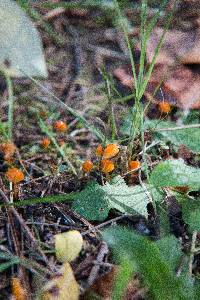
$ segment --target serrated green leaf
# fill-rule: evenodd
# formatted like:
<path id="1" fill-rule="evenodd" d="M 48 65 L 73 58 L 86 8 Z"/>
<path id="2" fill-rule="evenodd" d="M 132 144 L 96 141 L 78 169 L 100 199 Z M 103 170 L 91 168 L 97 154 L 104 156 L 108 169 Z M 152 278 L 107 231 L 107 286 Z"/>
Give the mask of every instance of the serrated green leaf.
<path id="1" fill-rule="evenodd" d="M 0 0 L 0 41 L 1 45 L 0 50 L 0 69 L 6 72 L 11 76 L 18 77 L 23 77 L 27 75 L 32 76 L 40 76 L 45 77 L 47 76 L 47 72 L 39 34 L 34 26 L 30 20 L 23 11 L 14 1 L 6 0 Z M 8 65 L 4 62 L 7 61 Z"/>
<path id="2" fill-rule="evenodd" d="M 145 192 L 141 186 L 137 186 L 131 187 L 127 186 L 123 178 L 118 176 L 110 183 L 107 182 L 104 186 L 101 186 L 97 183 L 90 183 L 82 192 L 78 193 L 77 198 L 73 203 L 72 208 L 86 218 L 90 220 L 104 220 L 108 215 L 110 209 L 114 208 L 122 212 L 136 213 L 147 217 L 147 204 L 149 203 L 149 199 Z M 153 193 L 158 198 L 162 196 L 154 189 Z"/>
<path id="3" fill-rule="evenodd" d="M 144 216 L 147 217 L 147 205 L 149 202 L 149 200 L 142 187 L 140 186 L 128 187 L 125 182 L 123 178 L 119 176 L 116 176 L 111 183 L 111 184 L 107 182 L 105 186 L 103 186 L 103 190 L 106 192 L 109 197 L 109 199 L 111 207 L 116 209 L 122 212 L 131 212 L 130 208 L 131 209 L 135 211 L 135 212 Z"/>
<path id="4" fill-rule="evenodd" d="M 189 200 L 182 202 L 182 214 L 184 222 L 189 225 L 189 228 L 191 232 L 196 231 L 200 231 L 200 200 L 195 200 L 189 199 Z"/>
<path id="5" fill-rule="evenodd" d="M 156 187 L 167 187 L 188 186 L 190 190 L 196 191 L 200 189 L 200 169 L 199 169 L 186 165 L 182 159 L 172 159 L 161 162 L 155 167 L 150 176 L 150 183 Z"/>
<path id="6" fill-rule="evenodd" d="M 173 238 L 169 237 L 163 241 L 161 239 L 160 244 L 150 241 L 146 238 L 138 235 L 131 231 L 118 226 L 116 227 L 110 228 L 103 231 L 103 237 L 113 250 L 114 257 L 119 264 L 124 257 L 128 258 L 134 271 L 138 271 L 143 275 L 143 279 L 150 292 L 152 299 L 159 300 L 181 300 L 191 300 L 198 299 L 195 294 L 195 290 L 193 289 L 193 285 L 184 278 L 180 277 L 178 278 L 173 270 L 172 266 L 173 262 L 177 262 L 179 253 L 180 256 L 180 250 L 177 243 Z M 174 253 L 177 249 L 178 254 L 177 255 Z M 167 249 L 163 250 L 166 245 Z M 167 257 L 167 250 L 168 252 L 168 260 Z M 166 252 L 162 253 L 162 251 Z"/>

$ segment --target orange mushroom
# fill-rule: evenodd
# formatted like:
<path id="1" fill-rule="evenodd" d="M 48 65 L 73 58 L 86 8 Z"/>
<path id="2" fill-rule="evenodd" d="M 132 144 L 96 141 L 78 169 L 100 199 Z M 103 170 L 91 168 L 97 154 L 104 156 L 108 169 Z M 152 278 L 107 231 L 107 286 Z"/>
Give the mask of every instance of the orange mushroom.
<path id="1" fill-rule="evenodd" d="M 165 101 L 164 101 L 160 103 L 159 104 L 159 109 L 161 113 L 169 113 L 171 111 L 171 107 L 169 103 Z"/>
<path id="2" fill-rule="evenodd" d="M 118 145 L 114 144 L 108 144 L 104 150 L 103 153 L 103 158 L 105 159 L 109 159 L 115 156 L 119 153 L 119 149 Z"/>
<path id="3" fill-rule="evenodd" d="M 59 121 L 55 121 L 53 126 L 56 131 L 61 132 L 65 132 L 68 128 L 67 124 L 61 120 L 57 120 Z"/>
<path id="4" fill-rule="evenodd" d="M 23 172 L 19 169 L 14 167 L 12 167 L 8 169 L 5 175 L 6 175 L 7 180 L 10 182 L 15 184 L 20 182 L 24 180 L 24 176 Z"/>
<path id="5" fill-rule="evenodd" d="M 49 138 L 44 138 L 41 143 L 41 146 L 45 149 L 49 147 L 47 146 L 49 146 L 51 142 Z"/>
<path id="6" fill-rule="evenodd" d="M 141 165 L 139 161 L 135 160 L 133 160 L 129 162 L 129 170 L 132 171 L 136 169 L 140 168 Z"/>
<path id="7" fill-rule="evenodd" d="M 103 153 L 103 148 L 101 144 L 100 143 L 97 147 L 95 152 L 96 156 L 101 157 Z"/>
<path id="8" fill-rule="evenodd" d="M 12 159 L 13 156 L 16 150 L 16 146 L 11 142 L 9 141 L 7 142 L 3 142 L 5 143 L 0 144 L 0 151 L 2 151 L 4 155 L 4 159 L 8 161 L 8 160 Z"/>
<path id="9" fill-rule="evenodd" d="M 93 169 L 94 165 L 92 162 L 93 161 L 88 160 L 84 161 L 84 163 L 82 164 L 82 168 L 84 172 L 88 173 Z"/>
<path id="10" fill-rule="evenodd" d="M 103 159 L 101 162 L 101 169 L 103 173 L 109 173 L 113 171 L 115 167 L 113 162 L 107 159 Z"/>

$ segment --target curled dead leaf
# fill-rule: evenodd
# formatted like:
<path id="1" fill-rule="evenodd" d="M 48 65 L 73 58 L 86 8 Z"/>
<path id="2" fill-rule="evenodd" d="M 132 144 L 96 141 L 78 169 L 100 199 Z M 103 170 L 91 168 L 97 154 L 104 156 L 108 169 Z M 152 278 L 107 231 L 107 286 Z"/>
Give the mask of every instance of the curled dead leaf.
<path id="1" fill-rule="evenodd" d="M 39 296 L 38 300 L 68 300 L 66 299 L 74 300 L 78 300 L 79 298 L 79 287 L 74 276 L 73 272 L 69 263 L 65 263 L 60 270 L 58 274 L 57 274 L 49 281 L 47 283 L 42 291 L 40 296 Z"/>

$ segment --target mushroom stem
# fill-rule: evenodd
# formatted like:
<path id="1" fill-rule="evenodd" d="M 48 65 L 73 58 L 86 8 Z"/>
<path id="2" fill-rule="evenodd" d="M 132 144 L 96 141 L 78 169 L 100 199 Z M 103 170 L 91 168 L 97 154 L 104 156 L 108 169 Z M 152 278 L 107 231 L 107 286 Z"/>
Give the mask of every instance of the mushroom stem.
<path id="1" fill-rule="evenodd" d="M 13 184 L 11 181 L 9 185 L 10 187 L 10 203 L 13 203 L 14 195 L 13 188 Z"/>

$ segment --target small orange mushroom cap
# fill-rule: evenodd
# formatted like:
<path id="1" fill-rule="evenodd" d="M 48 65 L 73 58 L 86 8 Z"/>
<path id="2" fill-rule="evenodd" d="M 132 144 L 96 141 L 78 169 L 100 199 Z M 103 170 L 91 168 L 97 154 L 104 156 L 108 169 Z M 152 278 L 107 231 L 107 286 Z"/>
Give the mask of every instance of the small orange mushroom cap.
<path id="1" fill-rule="evenodd" d="M 50 144 L 50 139 L 48 138 L 44 138 L 41 143 L 41 145 L 44 149 L 48 148 L 48 147 Z"/>
<path id="2" fill-rule="evenodd" d="M 118 145 L 114 144 L 108 144 L 104 150 L 103 153 L 103 158 L 105 159 L 109 159 L 115 156 L 119 153 L 119 149 Z"/>
<path id="3" fill-rule="evenodd" d="M 169 113 L 171 111 L 171 107 L 169 103 L 164 101 L 160 103 L 159 104 L 159 109 L 161 113 Z"/>
<path id="4" fill-rule="evenodd" d="M 7 180 L 10 182 L 14 183 L 18 183 L 24 180 L 24 176 L 23 172 L 19 169 L 14 167 L 12 167 L 8 169 L 5 175 L 6 175 Z"/>
<path id="5" fill-rule="evenodd" d="M 68 128 L 67 124 L 61 120 L 57 120 L 59 121 L 55 121 L 53 126 L 56 131 L 61 132 L 65 132 Z"/>
<path id="6" fill-rule="evenodd" d="M 103 159 L 101 162 L 101 169 L 103 173 L 109 173 L 113 171 L 115 167 L 113 162 L 107 159 Z"/>
<path id="7" fill-rule="evenodd" d="M 84 161 L 84 163 L 82 164 L 82 168 L 84 172 L 88 173 L 93 169 L 94 165 L 92 162 L 93 161 L 88 160 Z"/>
<path id="8" fill-rule="evenodd" d="M 97 147 L 95 152 L 96 156 L 101 157 L 103 153 L 103 148 L 101 144 L 100 143 Z"/>
<path id="9" fill-rule="evenodd" d="M 129 164 L 129 170 L 131 171 L 139 168 L 141 165 L 139 161 L 133 160 L 134 161 L 130 161 Z"/>

